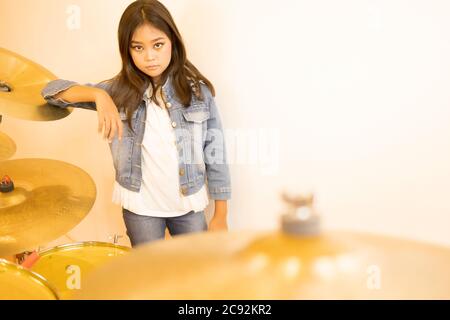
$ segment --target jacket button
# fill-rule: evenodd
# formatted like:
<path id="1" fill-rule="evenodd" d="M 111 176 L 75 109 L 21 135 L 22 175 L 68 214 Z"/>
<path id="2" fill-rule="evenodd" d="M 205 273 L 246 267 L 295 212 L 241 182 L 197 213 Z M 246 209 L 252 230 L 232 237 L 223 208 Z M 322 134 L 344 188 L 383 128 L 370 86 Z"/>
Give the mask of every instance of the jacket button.
<path id="1" fill-rule="evenodd" d="M 181 189 L 181 193 L 184 195 L 188 194 L 187 193 L 187 187 L 182 187 Z"/>
<path id="2" fill-rule="evenodd" d="M 182 176 L 186 175 L 185 174 L 185 171 L 182 167 L 179 171 L 179 175 Z"/>
<path id="3" fill-rule="evenodd" d="M 177 125 L 176 122 L 172 122 L 172 126 L 174 129 Z"/>

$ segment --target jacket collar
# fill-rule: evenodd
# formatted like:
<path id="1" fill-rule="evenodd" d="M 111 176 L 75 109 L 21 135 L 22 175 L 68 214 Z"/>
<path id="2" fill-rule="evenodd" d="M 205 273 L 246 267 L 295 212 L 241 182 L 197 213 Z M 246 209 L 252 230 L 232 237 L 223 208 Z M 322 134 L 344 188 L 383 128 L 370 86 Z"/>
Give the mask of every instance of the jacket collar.
<path id="1" fill-rule="evenodd" d="M 168 101 L 169 100 L 173 97 L 174 93 L 174 90 L 172 84 L 172 75 L 170 74 L 167 79 L 165 83 L 162 87 L 162 90 L 165 96 L 164 98 Z M 149 83 L 149 84 L 146 90 L 145 90 L 143 98 L 146 99 L 150 99 L 153 93 L 153 91 L 151 83 Z"/>

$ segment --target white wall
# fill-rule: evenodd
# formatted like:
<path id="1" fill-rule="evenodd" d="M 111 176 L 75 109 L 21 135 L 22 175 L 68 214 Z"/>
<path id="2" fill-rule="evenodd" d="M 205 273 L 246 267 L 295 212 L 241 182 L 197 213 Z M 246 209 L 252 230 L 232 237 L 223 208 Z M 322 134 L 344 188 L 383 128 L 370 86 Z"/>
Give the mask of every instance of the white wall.
<path id="1" fill-rule="evenodd" d="M 216 86 L 218 103 L 227 132 L 233 183 L 233 198 L 230 204 L 230 224 L 232 229 L 275 229 L 283 207 L 279 195 L 283 188 L 299 191 L 314 190 L 325 228 L 361 230 L 401 236 L 450 245 L 450 90 L 450 3 L 444 0 L 420 1 L 393 0 L 389 1 L 333 0 L 302 1 L 298 0 L 165 0 L 185 39 L 190 58 Z M 0 0 L 0 46 L 17 52 L 41 64 L 62 78 L 85 82 L 94 82 L 113 76 L 120 68 L 116 36 L 120 15 L 131 1 Z M 107 240 L 108 235 L 124 232 L 119 207 L 110 203 L 113 179 L 113 169 L 108 146 L 96 134 L 96 113 L 77 109 L 70 117 L 53 123 L 35 123 L 6 118 L 1 129 L 15 139 L 18 146 L 17 157 L 48 157 L 63 160 L 80 166 L 93 176 L 97 184 L 98 198 L 90 215 L 69 234 L 76 240 Z M 67 29 L 67 7 L 73 3 L 81 8 L 81 29 Z"/>

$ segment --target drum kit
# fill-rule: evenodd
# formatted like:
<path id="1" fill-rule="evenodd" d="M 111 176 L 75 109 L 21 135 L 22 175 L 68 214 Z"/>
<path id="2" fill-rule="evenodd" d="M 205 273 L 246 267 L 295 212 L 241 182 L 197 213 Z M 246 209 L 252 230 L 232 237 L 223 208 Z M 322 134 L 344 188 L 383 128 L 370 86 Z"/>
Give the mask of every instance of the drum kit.
<path id="1" fill-rule="evenodd" d="M 287 207 L 282 216 L 279 230 L 271 232 L 209 232 L 178 236 L 172 239 L 148 244 L 132 250 L 112 243 L 89 242 L 71 243 L 28 255 L 21 264 L 0 259 L 0 299 L 429 299 L 450 299 L 450 248 L 389 237 L 349 232 L 322 232 L 320 226 L 320 219 L 315 209 L 313 196 L 296 196 L 284 194 L 283 199 Z M 97 196 L 94 181 L 82 169 L 64 162 L 47 159 L 26 159 L 8 160 L 14 155 L 16 148 L 14 141 L 4 133 L 0 133 L 0 174 L 3 178 L 0 187 L 0 256 L 17 254 L 49 242 L 67 233 L 89 213 Z M 14 53 L 0 48 L 0 113 L 25 120 L 50 121 L 64 118 L 73 111 L 47 105 L 40 95 L 41 90 L 47 82 L 55 78 L 51 73 L 34 63 Z"/>
<path id="2" fill-rule="evenodd" d="M 128 248 L 109 243 L 93 242 L 74 243 L 39 252 L 33 250 L 39 246 L 50 242 L 64 235 L 81 222 L 91 209 L 96 199 L 96 187 L 94 181 L 84 170 L 69 163 L 48 159 L 22 159 L 8 160 L 16 153 L 16 145 L 12 138 L 0 131 L 0 174 L 2 178 L 0 188 L 0 257 L 14 256 L 9 261 L 0 259 L 0 299 L 62 299 L 68 297 L 69 287 L 63 279 L 70 279 L 72 269 L 84 275 L 108 260 L 128 252 Z M 41 121 L 52 121 L 61 119 L 71 114 L 72 108 L 59 108 L 47 104 L 40 94 L 45 85 L 56 77 L 41 66 L 13 52 L 0 48 L 0 113 L 22 120 Z M 26 257 L 21 264 L 17 264 L 18 256 Z"/>

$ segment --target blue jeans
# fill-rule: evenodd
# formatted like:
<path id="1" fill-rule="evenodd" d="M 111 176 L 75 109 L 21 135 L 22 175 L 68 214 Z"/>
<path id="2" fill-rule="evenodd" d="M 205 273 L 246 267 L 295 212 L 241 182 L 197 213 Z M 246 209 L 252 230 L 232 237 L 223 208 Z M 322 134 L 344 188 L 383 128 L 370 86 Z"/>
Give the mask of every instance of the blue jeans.
<path id="1" fill-rule="evenodd" d="M 161 239 L 164 239 L 166 226 L 168 228 L 171 235 L 174 236 L 189 233 L 207 231 L 207 226 L 204 211 L 195 212 L 191 211 L 184 215 L 175 217 L 164 218 L 138 215 L 124 208 L 122 208 L 124 220 L 127 230 L 127 234 L 131 241 L 132 247 L 145 243 Z"/>

